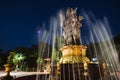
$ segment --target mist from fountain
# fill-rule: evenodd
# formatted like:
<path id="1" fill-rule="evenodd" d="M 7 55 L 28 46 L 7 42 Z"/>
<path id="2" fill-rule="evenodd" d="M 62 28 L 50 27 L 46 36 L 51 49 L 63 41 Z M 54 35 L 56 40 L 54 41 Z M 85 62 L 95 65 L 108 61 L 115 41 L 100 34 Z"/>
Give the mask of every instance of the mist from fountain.
<path id="1" fill-rule="evenodd" d="M 101 58 L 103 63 L 104 61 L 104 63 L 108 65 L 107 66 L 109 73 L 111 73 L 115 76 L 114 79 L 113 78 L 112 76 L 108 76 L 110 77 L 110 80 L 114 80 L 118 80 L 118 78 L 116 72 L 120 70 L 120 65 L 118 64 L 120 64 L 117 51 L 115 47 L 114 40 L 113 42 L 113 37 L 111 32 L 109 23 L 106 17 L 105 17 L 103 21 L 96 19 L 93 13 L 91 12 L 89 12 L 89 15 L 85 13 L 83 13 L 85 18 L 87 22 L 89 33 L 89 43 L 97 43 L 97 45 L 95 44 L 93 44 L 95 54 L 94 57 L 98 58 L 98 62 L 101 62 Z M 102 80 L 102 78 L 100 79 Z M 88 42 L 88 39 L 87 40 Z"/>
<path id="2" fill-rule="evenodd" d="M 42 27 L 43 28 L 38 28 L 38 41 L 39 45 L 38 50 L 39 50 L 38 53 L 38 58 L 41 57 L 39 58 L 43 58 L 44 53 L 43 55 L 44 51 L 47 51 L 48 51 L 46 59 L 47 58 L 50 56 L 51 56 L 51 64 L 53 64 L 53 62 L 52 58 L 53 60 L 52 55 L 54 54 L 52 54 L 56 48 L 57 48 L 57 49 L 61 47 L 62 43 L 61 44 L 62 39 L 61 38 L 62 34 L 62 30 L 60 26 L 60 25 L 59 13 L 62 13 L 61 12 L 60 10 L 59 12 L 57 15 L 57 17 L 51 17 L 50 19 L 50 23 L 46 26 L 50 28 L 48 29 L 46 29 L 44 24 Z M 47 43 L 51 45 L 52 47 L 52 53 L 49 52 L 50 51 L 50 47 L 49 46 L 47 50 L 45 48 L 47 45 L 46 44 L 42 45 L 40 43 L 42 42 Z M 41 70 L 41 68 L 42 67 L 38 65 L 42 65 L 41 64 L 41 63 L 38 64 L 37 71 L 38 73 L 40 68 Z M 39 80 L 39 76 L 38 77 L 37 75 L 36 80 Z M 56 41 L 57 38 L 61 39 L 58 41 Z M 49 80 L 47 78 L 44 80 Z M 57 44 L 57 47 L 54 45 Z"/>
<path id="3" fill-rule="evenodd" d="M 81 42 L 82 44 L 87 43 L 89 45 L 91 43 L 93 43 L 93 49 L 95 53 L 86 53 L 92 55 L 92 57 L 96 57 L 97 58 L 97 62 L 104 62 L 104 63 L 108 65 L 106 65 L 109 73 L 110 73 L 109 80 L 118 80 L 118 77 L 116 73 L 114 72 L 119 71 L 119 62 L 118 55 L 116 50 L 115 45 L 112 39 L 112 35 L 109 24 L 107 18 L 103 18 L 105 19 L 103 21 L 96 19 L 94 15 L 91 12 L 90 14 L 88 13 L 83 12 L 83 16 L 86 24 L 85 23 L 87 29 L 87 33 L 81 31 L 82 35 L 84 34 L 84 38 L 81 37 Z M 62 37 L 62 30 L 61 25 L 63 25 L 64 16 L 63 11 L 59 11 L 59 14 L 58 12 L 57 17 L 52 17 L 50 20 L 50 24 L 46 26 L 49 27 L 49 30 L 46 30 L 44 25 L 42 28 L 38 29 L 38 43 L 43 42 L 51 44 L 52 48 L 52 52 L 51 59 L 53 59 L 52 57 L 54 49 L 58 49 L 63 46 L 61 35 Z M 42 53 L 46 50 L 45 47 L 47 45 L 40 46 L 39 44 L 39 50 L 38 52 L 39 56 L 37 56 L 42 58 L 44 54 Z M 38 63 L 37 71 L 39 71 L 40 67 Z M 57 39 L 59 36 L 60 40 L 58 41 L 56 41 L 56 37 Z M 36 80 L 40 80 L 38 75 L 36 78 Z M 106 80 L 101 76 L 100 80 Z M 48 56 L 49 57 L 51 53 L 48 52 L 47 54 Z M 115 77 L 114 78 L 111 76 L 111 72 Z M 51 64 L 53 64 L 53 60 L 51 60 Z M 81 78 L 79 75 L 79 80 L 81 80 Z M 48 78 L 44 79 L 47 80 L 48 80 Z M 49 47 L 48 50 L 46 51 L 49 51 Z M 96 42 L 97 44 L 97 45 L 95 44 Z M 88 48 L 91 49 L 91 47 Z M 78 74 L 81 75 L 81 73 Z M 84 23 L 83 26 L 84 28 Z M 74 74 L 73 75 L 75 78 Z M 57 43 L 57 47 L 56 45 Z M 91 80 L 90 78 L 89 80 Z"/>

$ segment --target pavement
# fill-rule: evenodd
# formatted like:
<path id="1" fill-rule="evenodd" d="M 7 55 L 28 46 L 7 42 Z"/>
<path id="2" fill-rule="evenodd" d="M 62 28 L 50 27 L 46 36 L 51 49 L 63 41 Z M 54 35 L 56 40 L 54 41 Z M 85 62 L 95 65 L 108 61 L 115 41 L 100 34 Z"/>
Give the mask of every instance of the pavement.
<path id="1" fill-rule="evenodd" d="M 33 75 L 45 74 L 49 74 L 49 72 L 27 72 L 17 71 L 13 71 L 9 74 L 15 78 L 26 76 Z M 6 72 L 4 71 L 0 71 L 0 78 L 6 75 Z M 120 80 L 120 72 L 117 72 L 117 75 Z M 112 75 L 112 74 L 111 73 L 111 75 Z M 114 74 L 113 73 L 113 75 L 114 75 Z"/>
<path id="2" fill-rule="evenodd" d="M 12 76 L 16 78 L 24 76 L 32 75 L 43 74 L 49 74 L 49 72 L 27 72 L 17 71 L 13 71 L 9 74 Z M 2 77 L 6 75 L 6 72 L 4 71 L 0 71 L 0 77 Z"/>

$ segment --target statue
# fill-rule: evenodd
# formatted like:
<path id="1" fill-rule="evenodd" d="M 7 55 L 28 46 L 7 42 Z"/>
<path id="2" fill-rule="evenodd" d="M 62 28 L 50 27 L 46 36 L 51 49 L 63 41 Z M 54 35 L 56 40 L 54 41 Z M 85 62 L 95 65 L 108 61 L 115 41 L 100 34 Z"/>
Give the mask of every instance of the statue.
<path id="1" fill-rule="evenodd" d="M 104 76 L 109 77 L 105 75 L 103 75 L 107 73 L 106 72 L 104 68 L 103 70 L 101 63 L 97 62 L 98 63 L 94 62 L 96 63 L 90 61 L 90 60 L 86 55 L 87 46 L 80 44 L 80 33 L 81 35 L 80 29 L 82 26 L 82 24 L 80 23 L 83 18 L 82 16 L 77 16 L 76 12 L 77 8 L 73 9 L 72 8 L 68 8 L 66 12 L 66 17 L 62 16 L 61 14 L 60 16 L 61 24 L 63 31 L 64 43 L 65 45 L 60 48 L 60 50 L 62 54 L 62 55 L 59 62 L 59 66 L 57 67 L 59 75 L 58 73 L 59 76 L 60 74 L 60 80 L 90 80 L 88 79 L 95 80 L 99 80 L 100 78 L 101 77 L 104 79 L 107 79 L 103 77 L 106 77 Z M 100 67 L 100 71 L 99 69 Z M 68 74 L 69 73 L 71 74 Z M 100 75 L 101 73 L 101 76 Z"/>
<path id="2" fill-rule="evenodd" d="M 77 7 L 76 9 L 68 8 L 66 12 L 66 19 L 63 23 L 62 29 L 63 27 L 63 33 L 64 41 L 65 45 L 80 45 L 80 27 L 83 25 L 79 22 L 84 18 L 81 16 L 77 16 L 76 13 Z"/>

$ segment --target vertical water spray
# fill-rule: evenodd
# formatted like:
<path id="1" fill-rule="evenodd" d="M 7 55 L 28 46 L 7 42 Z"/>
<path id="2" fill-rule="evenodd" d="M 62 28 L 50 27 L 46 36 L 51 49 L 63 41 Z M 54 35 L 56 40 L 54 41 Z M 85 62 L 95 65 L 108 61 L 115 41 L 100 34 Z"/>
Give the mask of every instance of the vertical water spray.
<path id="1" fill-rule="evenodd" d="M 93 52 L 94 56 L 91 57 L 96 57 L 98 60 L 98 62 L 101 62 L 106 64 L 106 69 L 107 69 L 109 74 L 109 78 L 107 79 L 112 80 L 118 80 L 118 76 L 117 76 L 116 72 L 119 71 L 119 61 L 118 54 L 116 50 L 112 35 L 110 28 L 110 26 L 108 22 L 107 18 L 103 18 L 105 19 L 103 21 L 96 19 L 94 15 L 92 13 L 88 14 L 84 12 L 84 14 L 83 12 L 85 18 L 87 22 L 89 34 L 89 38 L 86 39 L 89 40 L 89 43 L 93 43 L 92 46 L 93 44 L 93 49 L 92 47 L 94 54 Z M 104 80 L 104 78 L 101 78 L 101 80 Z"/>
<path id="2" fill-rule="evenodd" d="M 118 56 L 112 37 L 107 19 L 105 17 L 104 21 L 99 20 L 98 21 L 92 13 L 92 17 L 87 14 L 88 13 L 83 13 L 84 19 L 86 22 L 88 31 L 88 34 L 86 33 L 87 32 L 81 33 L 87 35 L 85 38 L 82 38 L 80 29 L 82 25 L 80 22 L 83 18 L 82 16 L 77 16 L 76 12 L 77 8 L 75 9 L 69 8 L 66 12 L 66 16 L 61 10 L 58 14 L 57 17 L 52 17 L 50 21 L 49 27 L 49 29 L 48 30 L 44 29 L 40 30 L 39 34 L 38 35 L 39 41 L 38 43 L 44 42 L 49 44 L 52 47 L 44 48 L 48 45 L 44 44 L 41 47 L 40 43 L 39 46 L 38 57 L 43 58 L 49 57 L 51 58 L 51 67 L 50 78 L 48 79 L 59 80 L 118 80 L 118 77 L 116 73 L 115 72 L 119 70 L 119 66 L 118 65 L 119 63 Z M 91 59 L 91 62 L 87 56 L 86 58 L 86 54 L 90 54 L 92 58 L 96 57 L 97 58 L 96 62 L 92 61 Z M 104 72 L 107 72 L 107 77 L 104 77 Z M 86 42 L 88 46 L 83 46 L 84 42 Z M 104 62 L 106 66 L 104 70 L 103 66 L 103 64 Z M 60 66 L 55 69 L 57 65 L 58 62 Z M 86 50 L 89 49 L 89 53 L 86 53 Z M 39 64 L 38 63 L 38 72 L 40 68 Z M 60 56 L 60 52 L 61 51 L 62 52 L 62 56 Z M 36 79 L 37 80 L 42 80 L 37 77 Z M 64 37 L 64 41 L 62 37 L 62 35 Z M 48 55 L 45 57 L 44 56 L 46 54 Z M 92 47 L 90 46 L 91 44 L 92 42 Z M 44 80 L 48 80 L 47 78 Z M 48 51 L 45 53 L 43 52 Z M 59 69 L 59 71 L 56 70 Z M 67 16 L 67 20 L 66 18 Z M 64 46 L 63 44 L 64 42 Z M 55 64 L 55 68 L 54 66 Z"/>
<path id="3" fill-rule="evenodd" d="M 77 16 L 77 8 L 73 9 L 74 8 L 68 8 L 66 12 L 65 18 L 61 16 L 62 21 L 63 25 L 61 25 L 61 26 L 63 30 L 64 44 L 65 45 L 61 47 L 60 50 L 62 52 L 62 56 L 59 62 L 60 64 L 60 77 L 61 79 L 59 80 L 83 80 L 87 78 L 88 78 L 87 73 L 86 75 L 83 73 L 86 73 L 87 68 L 85 68 L 87 64 L 90 60 L 86 57 L 86 54 L 87 46 L 82 45 L 80 41 L 81 33 L 80 29 L 82 25 L 81 20 L 84 18 L 81 16 Z"/>
<path id="4" fill-rule="evenodd" d="M 61 40 L 62 42 L 62 36 L 61 38 L 62 32 L 62 31 L 60 27 L 60 23 L 58 22 L 60 22 L 59 15 L 60 14 L 62 13 L 60 11 L 57 15 L 57 17 L 51 17 L 50 22 L 50 24 L 46 26 L 48 27 L 49 25 L 49 29 L 45 29 L 45 27 L 44 25 L 42 29 L 41 27 L 38 31 L 38 44 L 39 42 L 38 49 L 38 58 L 42 59 L 43 61 L 45 58 L 49 58 L 51 59 L 50 62 L 51 60 L 50 66 L 52 67 L 58 62 L 56 62 L 58 58 L 59 60 L 59 56 L 58 54 L 57 56 L 55 51 L 57 50 L 58 51 L 58 50 L 62 45 Z M 51 68 L 50 76 L 51 75 L 55 75 L 56 73 L 55 74 L 54 68 Z M 45 67 L 45 65 L 43 66 L 39 66 L 43 64 L 39 63 L 38 64 L 37 71 L 40 71 L 38 70 L 42 68 L 40 67 Z M 39 80 L 39 76 L 38 77 L 37 75 L 36 80 Z M 51 47 L 46 47 L 49 45 Z M 45 79 L 47 80 L 47 78 Z M 59 54 L 58 52 L 57 53 Z"/>

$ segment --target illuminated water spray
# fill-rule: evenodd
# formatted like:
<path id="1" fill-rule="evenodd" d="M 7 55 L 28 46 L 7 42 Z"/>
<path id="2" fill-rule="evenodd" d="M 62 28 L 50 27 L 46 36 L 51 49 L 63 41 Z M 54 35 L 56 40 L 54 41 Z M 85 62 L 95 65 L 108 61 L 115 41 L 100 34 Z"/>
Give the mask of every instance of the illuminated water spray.
<path id="1" fill-rule="evenodd" d="M 119 80 L 118 76 L 115 72 L 119 71 L 119 62 L 118 55 L 116 50 L 115 45 L 112 39 L 112 35 L 110 29 L 109 23 L 108 22 L 106 17 L 103 21 L 101 20 L 96 19 L 94 15 L 93 14 L 85 13 L 84 11 L 83 16 L 84 17 L 81 16 L 77 17 L 76 11 L 77 9 L 68 8 L 66 12 L 66 16 L 63 11 L 60 11 L 56 17 L 52 17 L 50 21 L 50 24 L 46 26 L 49 27 L 49 31 L 44 28 L 43 28 L 38 31 L 38 39 L 39 37 L 38 43 L 43 42 L 47 43 L 51 45 L 52 49 L 49 47 L 46 49 L 45 47 L 48 45 L 39 45 L 39 58 L 43 58 L 44 56 L 43 52 L 48 51 L 46 56 L 51 58 L 51 64 L 49 65 L 55 65 L 54 67 L 54 68 L 51 68 L 50 75 L 52 79 L 57 80 Z M 86 32 L 83 32 L 81 27 L 86 27 Z M 41 67 L 42 66 L 39 66 L 42 63 L 38 63 L 38 72 Z M 67 74 L 68 75 L 64 74 L 67 68 L 68 69 Z M 79 22 L 83 19 L 83 17 L 85 22 L 83 23 L 81 22 Z M 60 50 L 63 53 L 61 57 L 61 55 Z M 94 71 L 98 71 L 96 75 Z M 39 80 L 39 76 L 35 79 Z M 86 44 L 87 42 L 87 46 L 82 45 L 85 44 Z M 81 36 L 81 34 L 84 34 L 84 36 Z M 86 50 L 90 50 L 87 52 L 86 54 Z M 47 76 L 45 80 L 48 80 Z M 89 54 L 89 56 L 85 56 L 88 54 Z M 95 68 L 99 70 L 94 70 Z M 56 66 L 57 69 L 55 69 L 55 66 Z M 84 23 L 85 23 L 85 25 L 87 26 L 84 26 Z M 52 50 L 50 53 L 50 49 Z M 93 58 L 94 60 L 94 61 L 92 60 Z M 59 65 L 59 66 L 57 65 L 58 63 Z M 76 69 L 74 68 L 75 66 L 76 68 Z M 81 28 L 81 32 L 80 30 Z"/>

